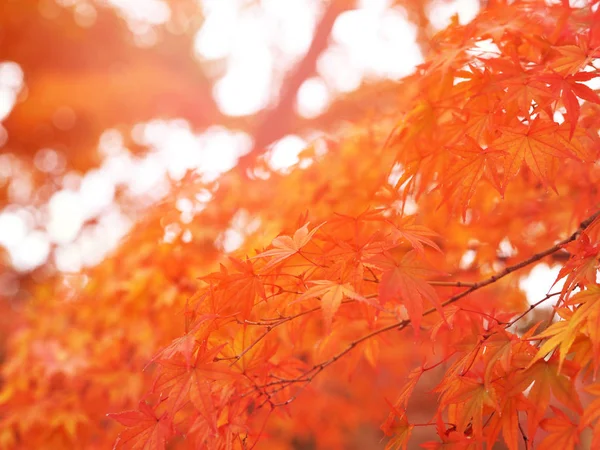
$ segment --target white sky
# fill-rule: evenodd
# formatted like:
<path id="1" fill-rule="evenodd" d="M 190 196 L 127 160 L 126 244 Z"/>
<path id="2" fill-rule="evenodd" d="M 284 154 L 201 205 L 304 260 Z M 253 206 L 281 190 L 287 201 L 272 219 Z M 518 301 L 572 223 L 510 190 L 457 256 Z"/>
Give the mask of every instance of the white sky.
<path id="1" fill-rule="evenodd" d="M 102 165 L 83 175 L 64 172 L 64 159 L 53 149 L 40 149 L 34 161 L 38 170 L 63 175 L 63 187 L 40 209 L 10 205 L 0 213 L 0 244 L 7 249 L 15 267 L 23 271 L 32 270 L 46 261 L 52 244 L 56 247 L 54 264 L 62 271 L 74 271 L 99 263 L 132 225 L 113 200 L 117 187 L 125 188 L 131 196 L 157 200 L 166 193 L 166 178 L 180 179 L 188 169 L 195 169 L 207 179 L 214 179 L 234 165 L 238 157 L 251 147 L 248 135 L 214 127 L 201 134 L 194 133 L 184 120 L 141 122 L 132 131 L 132 137 L 152 150 L 144 157 L 134 157 L 123 145 L 123 138 L 116 130 L 106 130 L 99 143 L 99 150 L 104 157 Z M 243 0 L 204 0 L 206 22 L 196 35 L 193 49 L 200 60 L 224 60 L 228 69 L 216 82 L 213 94 L 221 111 L 230 115 L 253 114 L 268 105 L 283 75 L 308 49 L 319 14 L 320 0 L 263 0 L 249 7 Z M 391 9 L 387 0 L 361 0 L 359 9 L 342 13 L 332 29 L 332 43 L 318 61 L 317 73 L 303 84 L 298 93 L 297 110 L 304 117 L 314 117 L 322 113 L 337 94 L 356 89 L 364 79 L 381 78 L 398 79 L 411 73 L 423 58 L 415 42 L 416 30 L 406 19 L 401 9 Z M 14 198 L 28 198 L 32 183 L 25 177 L 13 176 L 20 171 L 15 159 L 1 152 L 7 135 L 1 123 L 10 113 L 27 77 L 16 63 L 0 61 L 0 184 L 12 180 L 9 189 Z M 169 21 L 170 10 L 163 0 L 145 0 L 142 7 L 138 0 L 105 0 L 121 11 L 141 45 L 150 45 L 154 40 L 153 26 Z M 430 19 L 435 28 L 443 28 L 455 12 L 463 23 L 472 19 L 477 12 L 478 0 L 439 1 L 430 12 Z M 298 161 L 297 156 L 307 143 L 300 136 L 286 136 L 274 145 L 268 156 L 271 168 L 284 171 Z M 540 264 L 523 284 L 532 301 L 541 298 L 554 279 L 554 272 Z M 228 252 L 240 246 L 243 238 L 242 230 L 258 225 L 242 214 L 221 238 L 223 248 Z M 96 14 L 92 4 L 76 0 L 57 0 L 66 7 L 71 7 L 80 26 L 93 26 Z M 208 196 L 181 205 L 182 217 L 190 219 L 194 208 L 201 208 Z M 97 218 L 97 225 L 82 228 L 85 221 Z M 167 230 L 166 239 L 172 238 L 174 230 Z"/>

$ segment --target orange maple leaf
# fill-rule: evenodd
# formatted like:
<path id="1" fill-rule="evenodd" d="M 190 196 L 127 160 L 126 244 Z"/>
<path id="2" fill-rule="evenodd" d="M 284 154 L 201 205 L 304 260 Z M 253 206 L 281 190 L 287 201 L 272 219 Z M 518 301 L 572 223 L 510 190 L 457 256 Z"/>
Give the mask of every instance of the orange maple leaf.
<path id="1" fill-rule="evenodd" d="M 501 432 L 505 443 L 509 450 L 518 450 L 519 426 L 519 418 L 518 416 L 519 410 L 525 409 L 523 406 L 523 394 L 505 396 L 497 390 L 499 405 L 497 406 L 496 413 L 492 415 L 486 427 L 488 448 L 493 448 L 498 436 Z"/>
<path id="2" fill-rule="evenodd" d="M 404 411 L 392 405 L 386 400 L 386 401 L 392 410 L 389 414 L 387 419 L 380 427 L 386 436 L 393 436 L 386 445 L 385 450 L 406 450 L 410 436 L 415 425 L 409 424 Z"/>
<path id="3" fill-rule="evenodd" d="M 450 152 L 458 157 L 451 164 L 438 188 L 442 188 L 443 202 L 451 201 L 460 207 L 464 219 L 471 199 L 475 193 L 479 182 L 484 176 L 499 193 L 503 193 L 496 169 L 500 162 L 500 157 L 507 154 L 504 150 L 483 149 L 474 139 L 467 135 L 462 143 L 449 149 Z"/>
<path id="4" fill-rule="evenodd" d="M 500 83 L 496 82 L 499 86 L 504 88 L 507 92 L 502 94 L 502 99 L 501 103 L 510 115 L 515 115 L 519 114 L 529 118 L 532 112 L 544 107 L 551 101 L 551 91 L 544 82 L 536 78 L 535 72 L 528 68 L 524 67 L 518 59 L 508 56 L 509 57 L 491 59 L 486 63 L 496 73 L 500 73 L 499 79 Z M 536 104 L 536 109 L 529 111 L 532 104 Z"/>
<path id="5" fill-rule="evenodd" d="M 406 216 L 396 223 L 394 221 L 388 220 L 387 222 L 393 225 L 392 236 L 394 240 L 402 241 L 403 240 L 409 243 L 415 251 L 422 255 L 424 254 L 425 246 L 427 246 L 441 252 L 441 248 L 431 239 L 439 237 L 437 233 L 426 227 L 417 223 L 415 216 Z"/>
<path id="6" fill-rule="evenodd" d="M 588 233 L 583 232 L 576 241 L 570 243 L 564 246 L 572 255 L 567 262 L 560 270 L 555 283 L 566 277 L 564 285 L 561 293 L 564 297 L 578 285 L 584 286 L 595 283 L 597 270 L 600 264 L 598 257 L 600 254 L 600 244 L 591 240 Z M 600 221 L 595 221 L 597 225 Z"/>
<path id="7" fill-rule="evenodd" d="M 577 371 L 569 361 L 565 361 L 562 373 L 558 371 L 558 358 L 554 355 L 547 361 L 539 360 L 532 366 L 518 373 L 516 377 L 515 390 L 524 391 L 527 387 L 531 386 L 526 397 L 531 409 L 528 415 L 528 435 L 532 440 L 549 405 L 551 393 L 563 404 L 579 414 L 583 411 L 572 379 Z"/>
<path id="8" fill-rule="evenodd" d="M 443 394 L 439 404 L 444 407 L 449 405 L 453 406 L 453 417 L 452 421 L 457 427 L 457 431 L 466 432 L 468 428 L 472 427 L 474 435 L 477 439 L 481 439 L 483 435 L 483 419 L 485 408 L 496 408 L 498 401 L 495 391 L 492 387 L 486 387 L 484 383 L 475 379 L 465 376 L 457 376 L 452 383 L 446 383 L 447 390 Z"/>
<path id="9" fill-rule="evenodd" d="M 584 427 L 590 425 L 600 417 L 600 383 L 594 383 L 584 388 L 587 392 L 597 397 L 586 407 L 581 419 L 581 426 Z"/>
<path id="10" fill-rule="evenodd" d="M 403 385 L 396 401 L 396 405 L 402 405 L 405 409 L 408 405 L 408 401 L 412 394 L 420 378 L 423 374 L 426 369 L 422 366 L 411 370 L 407 377 L 407 382 Z"/>
<path id="11" fill-rule="evenodd" d="M 591 62 L 593 58 L 590 54 L 586 41 L 581 40 L 577 46 L 573 44 L 560 46 L 554 48 L 558 55 L 549 65 L 549 67 L 558 73 L 565 76 L 572 75 L 579 72 Z"/>
<path id="12" fill-rule="evenodd" d="M 247 318 L 255 304 L 257 299 L 266 300 L 266 295 L 262 281 L 255 272 L 252 262 L 248 260 L 244 261 L 229 256 L 230 263 L 240 272 L 231 272 L 227 267 L 222 264 L 219 271 L 200 278 L 202 280 L 207 282 L 216 281 L 226 297 L 230 306 L 236 306 L 233 309 L 241 314 L 243 318 Z"/>
<path id="13" fill-rule="evenodd" d="M 434 275 L 441 275 L 440 271 L 425 267 L 423 263 L 417 263 L 417 251 L 411 250 L 398 263 L 388 252 L 384 252 L 380 255 L 368 259 L 365 263 L 384 271 L 379 284 L 379 301 L 383 305 L 388 302 L 398 303 L 399 302 L 405 306 L 416 334 L 418 335 L 424 308 L 423 300 L 426 299 L 436 307 L 442 317 L 444 317 L 443 309 L 437 293 L 433 287 L 423 277 Z"/>
<path id="14" fill-rule="evenodd" d="M 249 259 L 266 258 L 271 258 L 262 270 L 268 269 L 296 254 L 311 240 L 314 235 L 325 223 L 323 223 L 315 227 L 309 232 L 308 227 L 309 223 L 308 222 L 297 230 L 292 237 L 284 235 L 275 238 L 272 242 L 273 249 L 261 253 Z"/>
<path id="15" fill-rule="evenodd" d="M 549 433 L 539 444 L 536 448 L 539 450 L 554 450 L 558 448 L 562 450 L 574 450 L 579 441 L 579 435 L 580 431 L 577 425 L 561 410 L 551 405 L 550 407 L 556 416 L 545 419 L 540 423 L 541 428 Z"/>
<path id="16" fill-rule="evenodd" d="M 155 410 L 142 400 L 139 404 L 138 410 L 125 411 L 120 413 L 111 413 L 106 415 L 129 428 L 120 434 L 112 450 L 126 448 L 133 450 L 164 450 L 167 442 L 174 432 L 169 414 L 166 412 L 159 416 L 156 415 Z"/>
<path id="17" fill-rule="evenodd" d="M 531 338 L 531 340 L 548 339 L 541 347 L 530 363 L 530 366 L 544 357 L 553 350 L 558 349 L 559 357 L 559 371 L 576 339 L 582 333 L 586 334 L 591 342 L 594 355 L 600 356 L 600 331 L 598 327 L 600 320 L 600 285 L 591 285 L 585 290 L 578 293 L 565 302 L 565 307 L 558 310 L 559 314 L 565 319 L 555 323 L 539 334 Z M 572 311 L 566 307 L 576 305 L 576 309 Z M 597 362 L 593 363 L 596 371 Z"/>
<path id="18" fill-rule="evenodd" d="M 339 308 L 344 297 L 362 302 L 381 310 L 381 306 L 376 303 L 373 299 L 368 299 L 355 292 L 353 287 L 348 283 L 339 283 L 327 280 L 308 281 L 315 286 L 310 288 L 293 302 L 294 303 L 312 298 L 320 298 L 325 323 L 328 330 L 330 330 L 333 317 Z"/>
<path id="19" fill-rule="evenodd" d="M 570 128 L 569 139 L 573 136 L 579 119 L 581 108 L 577 97 L 593 103 L 600 104 L 600 97 L 588 86 L 578 82 L 583 82 L 588 81 L 597 77 L 595 73 L 582 72 L 571 75 L 562 76 L 558 74 L 542 75 L 538 78 L 548 84 L 553 94 L 554 98 L 560 97 L 566 110 L 565 118 L 570 124 Z"/>
<path id="20" fill-rule="evenodd" d="M 510 128 L 501 128 L 502 135 L 491 144 L 494 149 L 506 151 L 507 155 L 504 163 L 505 176 L 503 182 L 504 188 L 508 181 L 518 173 L 524 162 L 529 168 L 542 182 L 556 190 L 553 180 L 558 169 L 558 162 L 566 158 L 580 159 L 578 149 L 560 133 L 558 125 L 552 121 L 535 118 L 529 126 L 518 124 Z"/>
<path id="21" fill-rule="evenodd" d="M 155 392 L 167 393 L 166 400 L 172 417 L 190 401 L 205 418 L 212 431 L 217 432 L 216 408 L 211 387 L 215 380 L 232 380 L 238 375 L 226 366 L 220 366 L 213 360 L 222 350 L 225 344 L 208 350 L 205 342 L 198 350 L 196 360 L 191 366 L 180 358 L 160 361 L 161 367 L 153 388 Z"/>
<path id="22" fill-rule="evenodd" d="M 191 329 L 184 335 L 173 340 L 171 344 L 158 352 L 149 362 L 144 368 L 144 371 L 151 364 L 159 360 L 166 359 L 170 359 L 174 357 L 178 354 L 182 355 L 189 366 L 191 363 L 192 354 L 196 348 L 196 338 L 195 333 L 204 325 L 211 320 L 216 319 L 219 315 L 211 314 L 207 314 L 198 318 Z"/>

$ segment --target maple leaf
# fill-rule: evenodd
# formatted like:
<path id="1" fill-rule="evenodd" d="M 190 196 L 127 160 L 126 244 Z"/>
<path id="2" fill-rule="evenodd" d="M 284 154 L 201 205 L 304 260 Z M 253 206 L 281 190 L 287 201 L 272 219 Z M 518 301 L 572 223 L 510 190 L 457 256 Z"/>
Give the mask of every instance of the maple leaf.
<path id="1" fill-rule="evenodd" d="M 293 302 L 294 303 L 313 298 L 320 298 L 325 323 L 328 330 L 330 330 L 333 317 L 339 308 L 343 299 L 345 297 L 365 303 L 380 310 L 383 308 L 372 299 L 368 299 L 355 292 L 353 287 L 348 283 L 338 283 L 327 280 L 308 281 L 315 286 L 310 288 Z"/>
<path id="2" fill-rule="evenodd" d="M 271 258 L 262 270 L 266 270 L 274 266 L 292 256 L 300 252 L 301 249 L 311 240 L 314 235 L 325 223 L 323 223 L 313 228 L 309 233 L 308 228 L 309 223 L 307 223 L 297 230 L 292 237 L 288 236 L 279 236 L 272 241 L 272 246 L 276 248 L 261 253 L 249 259 L 266 258 Z"/>
<path id="3" fill-rule="evenodd" d="M 585 391 L 591 394 L 595 397 L 585 409 L 580 421 L 580 429 L 591 425 L 593 430 L 592 447 L 590 448 L 597 448 L 600 443 L 600 422 L 598 419 L 600 416 L 600 383 L 595 383 L 584 387 Z"/>
<path id="4" fill-rule="evenodd" d="M 471 426 L 476 439 L 481 439 L 483 435 L 483 424 L 484 408 L 489 407 L 496 408 L 498 401 L 494 388 L 485 386 L 485 384 L 475 379 L 465 376 L 457 376 L 453 382 L 445 385 L 440 401 L 440 405 L 444 407 L 450 405 L 454 405 L 454 419 L 451 421 L 456 424 L 457 431 L 464 432 Z"/>
<path id="5" fill-rule="evenodd" d="M 137 411 L 133 410 L 119 413 L 110 413 L 107 416 L 117 421 L 129 429 L 121 432 L 113 448 L 115 450 L 123 448 L 127 448 L 133 450 L 165 450 L 167 441 L 174 434 L 171 418 L 167 412 L 157 416 L 154 409 L 148 405 L 145 401 L 140 401 Z"/>
<path id="6" fill-rule="evenodd" d="M 475 38 L 465 28 L 458 25 L 458 17 L 454 15 L 451 19 L 451 25 L 446 29 L 441 31 L 432 38 L 432 47 L 435 57 L 433 57 L 423 66 L 426 70 L 437 75 L 439 73 L 444 74 L 464 65 L 468 58 L 467 50 L 471 50 L 475 43 Z"/>
<path id="7" fill-rule="evenodd" d="M 553 324 L 541 333 L 531 338 L 531 340 L 539 340 L 549 338 L 540 348 L 529 364 L 529 368 L 538 361 L 542 359 L 555 349 L 560 347 L 559 362 L 559 370 L 566 357 L 568 351 L 576 338 L 576 334 L 571 330 L 571 321 L 562 320 Z"/>
<path id="8" fill-rule="evenodd" d="M 264 286 L 259 276 L 255 273 L 253 264 L 250 260 L 243 261 L 229 256 L 229 262 L 240 272 L 230 272 L 226 266 L 221 263 L 219 272 L 212 273 L 199 279 L 209 283 L 213 282 L 217 282 L 219 287 L 223 292 L 229 306 L 237 307 L 237 310 L 244 319 L 249 317 L 250 313 L 256 302 L 256 299 L 261 299 L 266 302 L 266 295 Z"/>
<path id="9" fill-rule="evenodd" d="M 445 175 L 439 187 L 442 187 L 443 202 L 451 201 L 461 207 L 464 220 L 469 203 L 475 192 L 480 180 L 484 175 L 499 193 L 503 194 L 496 168 L 499 164 L 500 157 L 506 154 L 504 150 L 482 149 L 473 138 L 467 135 L 462 143 L 450 148 L 449 151 L 460 158 L 454 161 Z"/>
<path id="10" fill-rule="evenodd" d="M 416 218 L 413 216 L 405 216 L 400 221 L 396 222 L 388 220 L 393 226 L 392 237 L 395 240 L 405 240 L 420 254 L 424 253 L 425 246 L 427 246 L 441 252 L 439 246 L 430 238 L 436 238 L 440 236 L 430 229 L 422 225 L 416 223 Z"/>
<path id="11" fill-rule="evenodd" d="M 505 175 L 503 186 L 518 173 L 524 162 L 530 169 L 542 182 L 556 190 L 553 179 L 558 169 L 558 162 L 566 158 L 580 159 L 576 147 L 567 140 L 560 134 L 558 125 L 551 121 L 535 118 L 529 126 L 519 125 L 509 128 L 501 128 L 502 135 L 491 144 L 494 149 L 505 151 L 507 154 L 504 165 Z"/>
<path id="12" fill-rule="evenodd" d="M 407 377 L 407 382 L 403 386 L 396 400 L 396 405 L 401 405 L 405 408 L 407 407 L 409 399 L 420 378 L 424 372 L 424 367 L 421 367 L 411 370 Z"/>
<path id="13" fill-rule="evenodd" d="M 379 301 L 383 306 L 388 302 L 398 303 L 399 302 L 405 306 L 411 319 L 411 323 L 418 337 L 421 320 L 424 309 L 423 300 L 426 299 L 436 307 L 442 317 L 444 317 L 443 309 L 436 290 L 422 277 L 433 275 L 440 275 L 440 271 L 427 268 L 421 263 L 417 263 L 417 253 L 413 250 L 406 254 L 398 263 L 387 253 L 368 259 L 365 263 L 384 271 L 379 284 Z"/>
<path id="14" fill-rule="evenodd" d="M 569 76 L 577 73 L 587 66 L 591 62 L 592 58 L 590 55 L 585 41 L 580 40 L 579 45 L 566 45 L 554 47 L 554 48 L 558 55 L 549 65 L 550 68 L 562 75 Z"/>
<path id="15" fill-rule="evenodd" d="M 559 314 L 565 319 L 555 323 L 541 333 L 531 338 L 533 340 L 548 339 L 540 348 L 530 365 L 543 358 L 553 350 L 558 349 L 559 353 L 559 370 L 579 334 L 584 333 L 588 336 L 592 344 L 594 356 L 600 356 L 600 332 L 597 327 L 600 322 L 600 285 L 591 285 L 587 289 L 576 294 L 565 302 L 565 306 L 572 306 L 577 305 L 573 313 L 567 308 L 559 308 Z M 594 357 L 594 366 L 597 371 L 597 361 Z"/>
<path id="16" fill-rule="evenodd" d="M 386 399 L 386 401 L 392 410 L 389 414 L 387 419 L 380 427 L 386 436 L 393 436 L 386 445 L 385 450 L 406 450 L 414 425 L 409 424 L 406 418 L 405 412 L 393 406 Z"/>
<path id="17" fill-rule="evenodd" d="M 430 450 L 477 450 L 481 449 L 481 442 L 475 439 L 470 435 L 456 431 L 455 425 L 445 430 L 444 423 L 438 423 L 442 421 L 438 419 L 437 430 L 438 435 L 441 439 L 441 442 L 431 441 L 424 442 L 420 447 Z"/>
<path id="18" fill-rule="evenodd" d="M 469 99 L 463 108 L 463 110 L 467 115 L 464 129 L 467 135 L 471 137 L 477 142 L 490 142 L 493 138 L 493 134 L 500 119 L 500 115 L 499 100 L 489 96 L 476 96 Z"/>
<path id="19" fill-rule="evenodd" d="M 508 111 L 511 115 L 521 114 L 526 117 L 530 117 L 531 113 L 530 108 L 534 103 L 537 107 L 534 111 L 544 107 L 550 102 L 552 98 L 551 91 L 544 82 L 536 77 L 536 72 L 522 66 L 521 62 L 512 57 L 506 57 L 504 58 L 496 58 L 489 61 L 488 64 L 495 72 L 501 72 L 502 74 L 499 78 L 500 85 L 505 86 L 506 94 L 502 96 L 502 104 Z"/>
<path id="20" fill-rule="evenodd" d="M 576 241 L 567 244 L 564 248 L 572 255 L 560 271 L 554 284 L 566 277 L 561 294 L 564 297 L 578 285 L 586 285 L 595 283 L 596 277 L 596 272 L 600 264 L 597 257 L 600 253 L 600 244 L 592 241 L 587 233 L 583 231 Z M 596 220 L 595 223 L 600 223 Z"/>
<path id="21" fill-rule="evenodd" d="M 486 385 L 490 384 L 497 362 L 505 373 L 509 371 L 512 363 L 514 338 L 503 330 L 500 330 L 492 335 L 483 343 L 484 357 L 486 368 L 484 374 L 484 381 Z"/>
<path id="22" fill-rule="evenodd" d="M 585 391 L 595 396 L 594 400 L 591 401 L 589 405 L 587 405 L 581 418 L 581 427 L 589 426 L 600 417 L 600 383 L 595 383 L 585 387 Z"/>
<path id="23" fill-rule="evenodd" d="M 145 371 L 150 364 L 158 360 L 174 358 L 176 354 L 181 354 L 184 358 L 189 367 L 193 352 L 197 348 L 196 343 L 197 338 L 195 334 L 201 327 L 210 321 L 217 318 L 219 315 L 209 314 L 198 317 L 193 327 L 184 335 L 175 339 L 174 339 L 172 343 L 157 353 L 144 368 Z"/>
<path id="24" fill-rule="evenodd" d="M 554 413 L 554 417 L 544 419 L 540 424 L 541 428 L 549 433 L 535 448 L 542 450 L 553 450 L 557 448 L 568 450 L 574 450 L 579 441 L 579 435 L 580 431 L 577 425 L 561 410 L 551 405 L 550 407 Z"/>
<path id="25" fill-rule="evenodd" d="M 487 438 L 488 448 L 493 448 L 498 436 L 501 432 L 505 443 L 509 450 L 518 450 L 519 426 L 519 419 L 518 415 L 519 411 L 525 409 L 524 404 L 524 396 L 519 393 L 516 395 L 507 395 L 507 391 L 501 392 L 500 387 L 496 384 L 499 405 L 497 405 L 496 413 L 492 415 L 487 426 Z"/>
<path id="26" fill-rule="evenodd" d="M 569 140 L 573 137 L 580 117 L 581 108 L 577 97 L 593 103 L 600 104 L 600 97 L 591 88 L 584 84 L 577 83 L 583 81 L 588 81 L 597 77 L 596 73 L 575 73 L 577 74 L 562 76 L 557 74 L 541 75 L 538 78 L 549 85 L 554 98 L 560 97 L 566 110 L 565 118 L 570 124 Z"/>
<path id="27" fill-rule="evenodd" d="M 160 370 L 154 384 L 154 391 L 166 395 L 172 416 L 190 400 L 197 409 L 206 414 L 208 423 L 213 425 L 217 422 L 211 422 L 210 412 L 215 412 L 212 400 L 212 392 L 209 385 L 217 380 L 231 380 L 237 375 L 228 368 L 215 363 L 214 359 L 222 350 L 225 344 L 209 349 L 205 341 L 198 349 L 195 361 L 191 364 L 187 361 L 180 358 L 173 358 L 159 361 Z"/>
<path id="28" fill-rule="evenodd" d="M 532 439 L 549 405 L 551 392 L 563 404 L 579 414 L 583 411 L 572 380 L 575 374 L 575 369 L 568 361 L 564 361 L 562 373 L 558 371 L 558 358 L 554 356 L 547 361 L 539 360 L 532 366 L 518 373 L 515 378 L 515 390 L 521 392 L 530 386 L 527 398 L 531 410 L 528 414 L 528 436 Z"/>

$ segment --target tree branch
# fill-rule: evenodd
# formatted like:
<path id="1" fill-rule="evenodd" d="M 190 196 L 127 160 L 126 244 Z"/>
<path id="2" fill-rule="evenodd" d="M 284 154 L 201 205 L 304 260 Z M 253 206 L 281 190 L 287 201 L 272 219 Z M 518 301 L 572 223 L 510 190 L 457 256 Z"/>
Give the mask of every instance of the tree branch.
<path id="1" fill-rule="evenodd" d="M 428 284 L 435 286 L 456 287 L 472 287 L 476 284 L 472 282 L 450 281 L 437 281 L 433 280 L 435 281 L 428 281 Z"/>
<path id="2" fill-rule="evenodd" d="M 567 238 L 560 241 L 553 246 L 543 251 L 538 253 L 523 261 L 512 266 L 507 267 L 499 273 L 474 284 L 468 289 L 451 297 L 442 304 L 443 308 L 465 297 L 473 292 L 491 284 L 518 270 L 542 259 L 558 251 L 566 244 L 573 241 L 600 216 L 600 211 L 598 211 L 582 222 L 577 230 Z M 380 334 L 393 330 L 402 330 L 411 324 L 411 319 L 406 319 L 394 323 L 385 327 L 371 332 L 353 341 L 345 348 L 328 359 L 315 365 L 308 371 L 296 379 L 279 380 L 262 385 L 261 388 L 267 388 L 273 386 L 278 386 L 271 394 L 277 392 L 294 383 L 310 383 L 319 373 L 345 355 L 360 344 Z M 435 307 L 423 312 L 423 316 L 427 316 L 432 314 L 437 311 Z"/>
<path id="3" fill-rule="evenodd" d="M 543 303 L 549 299 L 553 297 L 561 294 L 560 292 L 556 292 L 554 293 L 550 293 L 546 294 L 546 296 L 540 300 L 530 305 L 529 308 L 519 315 L 514 319 L 510 322 L 506 323 L 505 328 L 509 328 L 510 327 L 520 320 L 530 312 Z"/>
<path id="4" fill-rule="evenodd" d="M 239 159 L 238 165 L 244 173 L 265 150 L 265 147 L 288 133 L 293 119 L 295 115 L 294 108 L 298 91 L 305 80 L 314 73 L 318 58 L 328 45 L 329 37 L 334 24 L 338 16 L 343 12 L 352 8 L 354 2 L 347 0 L 332 0 L 325 11 L 317 27 L 311 44 L 306 54 L 283 84 L 279 96 L 279 101 L 275 107 L 264 112 L 259 126 L 253 134 L 254 144 L 250 152 Z"/>

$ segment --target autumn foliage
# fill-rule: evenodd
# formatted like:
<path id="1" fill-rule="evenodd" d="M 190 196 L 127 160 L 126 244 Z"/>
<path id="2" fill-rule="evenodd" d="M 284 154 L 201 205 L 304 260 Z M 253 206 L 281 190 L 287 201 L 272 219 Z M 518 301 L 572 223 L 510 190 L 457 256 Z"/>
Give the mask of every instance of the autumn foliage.
<path id="1" fill-rule="evenodd" d="M 150 209 L 113 255 L 85 273 L 85 280 L 67 290 L 63 275 L 38 285 L 8 340 L 0 387 L 0 448 L 117 449 L 367 448 L 486 449 L 600 448 L 600 286 L 597 278 L 600 254 L 600 95 L 600 6 L 599 2 L 490 1 L 473 21 L 463 26 L 456 21 L 429 39 L 427 59 L 409 78 L 343 99 L 374 106 L 347 122 L 326 116 L 322 128 L 325 133 L 300 154 L 298 163 L 285 174 L 269 169 L 264 148 L 255 148 L 233 169 L 210 184 L 191 174 L 173 187 L 168 197 Z M 528 303 L 519 281 L 541 262 L 562 267 L 557 279 L 546 279 L 548 289 L 563 281 L 562 287 Z M 200 191 L 211 197 L 173 240 L 163 240 L 165 226 L 179 221 L 177 199 L 193 199 Z M 214 242 L 233 228 L 244 237 L 241 247 L 228 255 Z M 185 79 L 173 89 L 196 89 Z M 187 229 L 194 239 L 181 238 Z"/>

